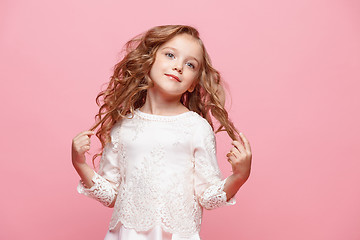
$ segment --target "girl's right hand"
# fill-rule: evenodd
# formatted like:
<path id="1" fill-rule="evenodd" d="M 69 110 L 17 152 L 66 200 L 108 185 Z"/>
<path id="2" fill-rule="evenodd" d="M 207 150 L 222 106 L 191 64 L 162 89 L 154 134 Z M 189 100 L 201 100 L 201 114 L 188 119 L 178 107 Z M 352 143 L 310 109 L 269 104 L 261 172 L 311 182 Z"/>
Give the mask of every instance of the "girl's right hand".
<path id="1" fill-rule="evenodd" d="M 72 139 L 72 160 L 73 164 L 81 164 L 86 163 L 85 153 L 90 150 L 90 146 L 91 140 L 90 142 L 90 137 L 95 134 L 93 131 L 85 131 L 80 133 Z"/>

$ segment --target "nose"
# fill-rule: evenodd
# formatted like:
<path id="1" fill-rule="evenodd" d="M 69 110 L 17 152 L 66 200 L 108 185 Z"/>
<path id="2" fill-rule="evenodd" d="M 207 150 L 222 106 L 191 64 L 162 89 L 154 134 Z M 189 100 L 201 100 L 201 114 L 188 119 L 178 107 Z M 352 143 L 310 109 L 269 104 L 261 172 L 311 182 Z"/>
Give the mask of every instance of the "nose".
<path id="1" fill-rule="evenodd" d="M 180 64 L 176 63 L 173 68 L 173 70 L 178 71 L 181 75 L 182 71 L 182 68 Z"/>

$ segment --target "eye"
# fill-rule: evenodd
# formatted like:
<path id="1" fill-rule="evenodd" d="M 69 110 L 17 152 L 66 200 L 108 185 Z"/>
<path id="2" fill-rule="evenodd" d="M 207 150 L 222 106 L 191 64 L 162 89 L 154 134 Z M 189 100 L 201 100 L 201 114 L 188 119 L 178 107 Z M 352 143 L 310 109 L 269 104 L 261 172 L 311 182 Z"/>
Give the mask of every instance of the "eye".
<path id="1" fill-rule="evenodd" d="M 196 67 L 191 63 L 187 63 L 187 64 L 189 67 L 194 69 Z"/>
<path id="2" fill-rule="evenodd" d="M 165 53 L 165 55 L 171 58 L 174 58 L 175 57 L 174 54 L 170 53 Z"/>

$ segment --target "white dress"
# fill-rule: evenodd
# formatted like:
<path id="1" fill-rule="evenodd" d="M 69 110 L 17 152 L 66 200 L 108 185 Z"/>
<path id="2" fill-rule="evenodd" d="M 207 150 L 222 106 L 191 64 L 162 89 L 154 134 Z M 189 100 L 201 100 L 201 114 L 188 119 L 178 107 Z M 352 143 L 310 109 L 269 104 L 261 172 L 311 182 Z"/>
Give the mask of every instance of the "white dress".
<path id="1" fill-rule="evenodd" d="M 200 240 L 199 235 L 203 208 L 212 209 L 225 205 L 232 205 L 236 203 L 235 197 L 227 201 L 226 194 L 223 190 L 226 179 L 222 179 L 216 157 L 214 132 L 208 122 L 198 114 L 191 111 L 173 116 L 163 116 L 144 113 L 137 109 L 134 113 L 114 125 L 110 133 L 111 141 L 105 146 L 101 160 L 99 170 L 92 179 L 94 185 L 89 189 L 80 181 L 78 187 L 78 192 L 95 199 L 108 207 L 115 200 L 114 209 L 107 234 L 104 240 Z"/>

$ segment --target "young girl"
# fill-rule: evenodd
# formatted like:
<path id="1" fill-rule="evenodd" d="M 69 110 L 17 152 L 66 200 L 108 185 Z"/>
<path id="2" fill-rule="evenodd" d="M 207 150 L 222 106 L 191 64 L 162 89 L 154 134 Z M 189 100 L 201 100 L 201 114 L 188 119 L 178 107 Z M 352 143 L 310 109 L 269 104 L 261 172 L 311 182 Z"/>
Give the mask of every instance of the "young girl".
<path id="1" fill-rule="evenodd" d="M 212 209 L 225 205 L 235 205 L 234 196 L 250 175 L 251 153 L 249 142 L 243 134 L 239 135 L 229 118 L 224 106 L 224 92 L 219 74 L 211 65 L 210 59 L 197 30 L 190 26 L 172 25 L 155 27 L 129 41 L 126 45 L 126 55 L 116 66 L 108 87 L 97 96 L 97 102 L 100 107 L 96 123 L 90 131 L 85 131 L 77 135 L 72 141 L 72 162 L 81 179 L 78 186 L 78 192 L 97 200 L 106 206 L 114 208 L 109 228 L 105 240 L 119 239 L 124 240 L 179 240 L 183 239 L 198 240 L 203 208 Z M 217 131 L 225 130 L 233 140 L 233 146 L 227 155 L 227 159 L 232 166 L 233 174 L 222 180 L 216 157 L 213 120 L 215 118 L 219 124 Z M 102 143 L 102 155 L 98 173 L 86 164 L 85 154 L 90 148 L 90 137 L 99 126 L 96 135 Z"/>

